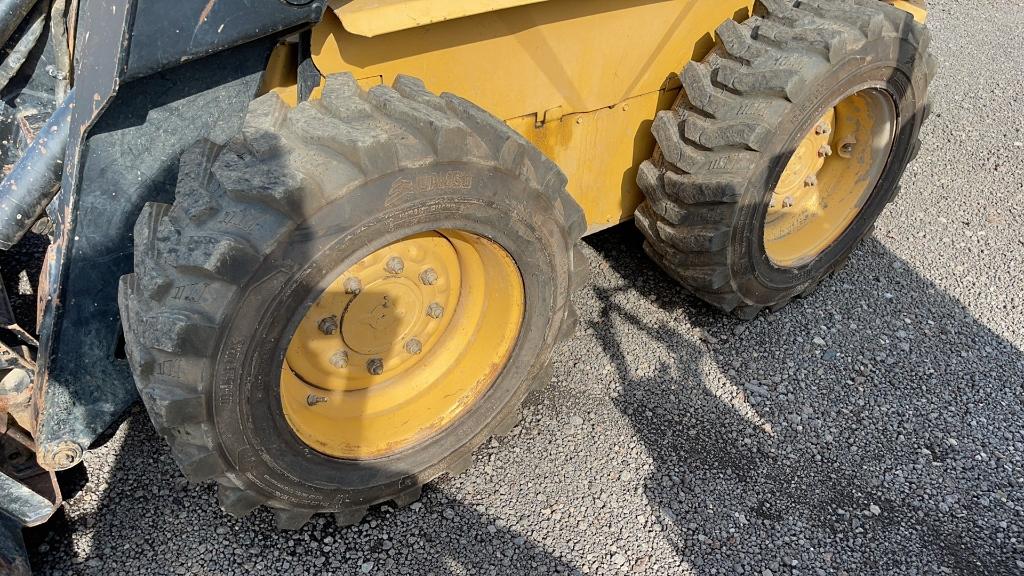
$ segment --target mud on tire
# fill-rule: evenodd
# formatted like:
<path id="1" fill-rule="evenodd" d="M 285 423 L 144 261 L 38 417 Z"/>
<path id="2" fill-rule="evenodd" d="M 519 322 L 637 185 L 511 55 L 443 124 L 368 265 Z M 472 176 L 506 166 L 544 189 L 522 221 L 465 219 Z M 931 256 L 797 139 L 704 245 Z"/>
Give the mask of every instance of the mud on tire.
<path id="1" fill-rule="evenodd" d="M 457 96 L 432 94 L 416 79 L 400 76 L 392 86 L 362 91 L 349 74 L 330 76 L 321 99 L 289 108 L 273 93 L 252 102 L 241 133 L 222 144 L 201 140 L 182 157 L 175 204 L 148 204 L 135 225 L 135 272 L 121 279 L 119 298 L 131 367 L 152 422 L 168 442 L 181 471 L 192 481 L 216 480 L 223 510 L 240 516 L 263 504 L 272 509 L 281 528 L 299 528 L 316 512 L 334 512 L 340 525 L 359 522 L 368 506 L 388 500 L 405 506 L 419 497 L 421 486 L 444 472 L 457 473 L 470 464 L 473 450 L 491 435 L 508 431 L 518 420 L 523 397 L 549 380 L 552 347 L 572 334 L 576 316 L 568 296 L 585 281 L 586 260 L 574 245 L 586 228 L 583 213 L 565 191 L 565 176 L 530 144 L 489 114 Z M 442 227 L 460 227 L 497 242 L 513 257 L 522 274 L 527 301 L 522 333 L 501 375 L 472 411 L 434 437 L 393 456 L 375 460 L 339 460 L 320 454 L 301 443 L 283 420 L 278 384 L 289 317 L 307 304 L 315 287 L 333 270 L 407 234 Z"/>

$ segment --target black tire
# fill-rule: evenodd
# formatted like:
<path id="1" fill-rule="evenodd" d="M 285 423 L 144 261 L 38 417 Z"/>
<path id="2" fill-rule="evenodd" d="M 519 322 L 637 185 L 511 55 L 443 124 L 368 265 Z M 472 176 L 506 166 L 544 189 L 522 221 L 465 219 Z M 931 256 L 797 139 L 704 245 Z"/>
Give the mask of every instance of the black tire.
<path id="1" fill-rule="evenodd" d="M 566 179 L 556 166 L 504 124 L 460 97 L 430 94 L 419 80 L 399 76 L 393 88 L 376 87 L 364 93 L 348 74 L 329 77 L 322 99 L 289 109 L 274 93 L 252 102 L 241 133 L 222 145 L 201 140 L 182 157 L 175 204 L 147 204 L 135 228 L 135 273 L 122 278 L 119 298 L 130 364 L 154 426 L 165 436 L 182 471 L 191 481 L 217 480 L 221 507 L 240 516 L 263 504 L 273 509 L 281 528 L 299 528 L 316 512 L 334 512 L 340 525 L 359 522 L 368 506 L 390 500 L 405 506 L 419 497 L 421 485 L 445 472 L 457 473 L 470 464 L 473 450 L 491 435 L 506 432 L 518 421 L 522 402 L 530 391 L 548 382 L 553 346 L 571 335 L 576 324 L 569 293 L 586 280 L 587 262 L 574 245 L 586 228 L 583 213 L 565 191 Z M 304 309 L 322 280 L 376 249 L 409 234 L 435 228 L 459 228 L 492 239 L 512 256 L 522 273 L 527 302 L 522 331 L 506 366 L 486 394 L 460 419 L 435 436 L 395 455 L 373 460 L 341 460 L 322 455 L 301 442 L 285 421 L 280 402 L 279 373 L 292 319 Z"/>
<path id="2" fill-rule="evenodd" d="M 719 309 L 749 319 L 765 308 L 776 309 L 814 289 L 824 277 L 841 266 L 895 194 L 903 171 L 919 149 L 919 130 L 927 115 L 927 88 L 937 66 L 929 51 L 929 32 L 908 14 L 878 0 L 760 0 L 754 16 L 741 24 L 729 19 L 717 29 L 718 43 L 703 62 L 690 62 L 682 72 L 683 91 L 672 109 L 659 113 L 652 129 L 658 144 L 653 159 L 642 164 L 637 180 L 647 199 L 636 212 L 636 222 L 646 239 L 645 252 L 688 290 Z M 857 218 L 836 241 L 810 262 L 793 268 L 777 268 L 766 255 L 763 237 L 764 218 L 772 191 L 797 144 L 831 104 L 853 87 L 868 84 L 885 91 L 893 98 L 898 117 L 892 154 L 877 184 Z"/>

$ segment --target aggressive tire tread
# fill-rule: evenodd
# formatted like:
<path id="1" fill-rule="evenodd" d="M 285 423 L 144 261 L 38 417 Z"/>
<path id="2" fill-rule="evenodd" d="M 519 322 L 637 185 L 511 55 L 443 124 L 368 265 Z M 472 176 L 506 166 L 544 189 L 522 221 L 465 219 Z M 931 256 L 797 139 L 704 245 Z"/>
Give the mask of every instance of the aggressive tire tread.
<path id="1" fill-rule="evenodd" d="M 196 143 L 182 157 L 175 204 L 146 204 L 135 227 L 135 272 L 121 279 L 119 297 L 128 354 L 137 384 L 154 426 L 169 442 L 174 459 L 190 481 L 217 480 L 219 505 L 227 512 L 239 517 L 262 505 L 270 507 L 280 528 L 297 529 L 316 512 L 334 512 L 340 525 L 357 524 L 366 512 L 366 505 L 320 510 L 297 509 L 253 490 L 234 466 L 239 464 L 218 441 L 209 421 L 208 394 L 217 351 L 217 323 L 260 262 L 281 238 L 328 201 L 324 191 L 339 196 L 365 182 L 398 169 L 454 160 L 477 163 L 513 174 L 544 195 L 564 219 L 566 243 L 572 247 L 587 228 L 583 212 L 565 191 L 566 179 L 559 169 L 517 133 L 468 101 L 450 94 L 434 95 L 417 79 L 400 75 L 392 87 L 376 87 L 364 93 L 349 74 L 329 76 L 321 99 L 289 108 L 273 93 L 252 101 L 240 135 L 222 147 L 206 140 Z M 567 290 L 581 288 L 590 269 L 582 252 L 574 247 L 569 256 L 571 278 Z M 492 432 L 501 432 L 519 420 L 520 407 L 513 404 L 491 422 Z M 419 484 L 379 498 L 405 507 L 420 496 Z M 558 335 L 563 340 L 572 337 L 576 313 L 567 298 Z M 445 471 L 454 475 L 471 462 L 471 452 L 453 460 Z M 201 305 L 196 295 L 214 293 L 220 306 Z M 551 371 L 542 369 L 530 389 L 545 385 Z"/>
<path id="2" fill-rule="evenodd" d="M 927 29 L 914 23 L 910 15 L 876 0 L 759 0 L 753 16 L 741 23 L 729 19 L 717 29 L 718 44 L 702 62 L 688 62 L 681 74 L 683 91 L 673 108 L 658 113 L 651 128 L 658 146 L 652 159 L 641 164 L 637 181 L 647 200 L 637 211 L 635 220 L 645 239 L 645 251 L 665 271 L 700 298 L 725 311 L 747 319 L 765 307 L 745 300 L 742 289 L 745 279 L 733 276 L 729 252 L 730 236 L 750 174 L 750 167 L 759 162 L 777 131 L 779 119 L 798 101 L 808 96 L 811 86 L 833 65 L 869 43 L 887 39 L 895 45 L 905 41 L 913 47 L 915 60 L 928 65 L 928 80 L 934 73 L 934 59 L 927 51 L 929 37 Z M 803 285 L 781 299 L 786 302 L 811 288 Z"/>

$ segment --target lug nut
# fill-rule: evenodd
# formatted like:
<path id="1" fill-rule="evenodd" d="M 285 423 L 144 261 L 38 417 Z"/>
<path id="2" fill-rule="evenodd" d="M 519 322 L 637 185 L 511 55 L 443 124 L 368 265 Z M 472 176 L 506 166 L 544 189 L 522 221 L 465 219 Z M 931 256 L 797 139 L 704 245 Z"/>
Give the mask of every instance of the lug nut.
<path id="1" fill-rule="evenodd" d="M 385 268 L 386 271 L 391 274 L 401 274 L 404 270 L 404 263 L 401 258 L 395 256 L 391 256 L 386 263 Z"/>
<path id="2" fill-rule="evenodd" d="M 419 354 L 422 350 L 422 343 L 416 338 L 412 338 L 407 341 L 405 345 L 405 349 L 409 354 L 414 355 Z"/>
<path id="3" fill-rule="evenodd" d="M 822 122 L 817 125 L 815 129 L 815 135 L 826 135 L 831 133 L 831 127 L 829 124 Z"/>
<path id="4" fill-rule="evenodd" d="M 328 400 L 326 397 L 318 396 L 313 394 L 309 394 L 306 399 L 307 405 L 310 406 L 314 406 L 320 403 L 326 402 Z"/>
<path id="5" fill-rule="evenodd" d="M 344 287 L 346 294 L 357 295 L 361 292 L 362 288 L 361 281 L 357 278 L 353 277 L 347 279 L 344 283 Z"/>
<path id="6" fill-rule="evenodd" d="M 788 196 L 784 199 L 782 204 L 783 208 L 788 208 L 793 206 L 795 202 L 792 196 Z"/>
<path id="7" fill-rule="evenodd" d="M 830 146 L 826 144 L 821 147 L 818 152 L 819 157 L 824 158 L 830 157 L 833 152 Z"/>
<path id="8" fill-rule="evenodd" d="M 436 272 L 433 268 L 427 268 L 421 272 L 420 277 L 421 283 L 428 286 L 434 285 L 438 281 L 438 276 Z"/>
<path id="9" fill-rule="evenodd" d="M 806 187 L 811 187 L 816 186 L 818 182 L 816 174 L 812 174 L 807 176 L 804 182 Z"/>
<path id="10" fill-rule="evenodd" d="M 438 319 L 441 318 L 444 312 L 444 309 L 439 303 L 435 302 L 429 305 L 426 311 L 428 316 L 434 319 Z"/>
<path id="11" fill-rule="evenodd" d="M 367 363 L 367 368 L 368 372 L 372 375 L 381 375 L 384 370 L 384 366 L 382 358 L 371 358 Z"/>
<path id="12" fill-rule="evenodd" d="M 321 319 L 318 325 L 319 330 L 326 335 L 333 335 L 338 329 L 338 322 L 337 317 L 332 315 Z"/>
<path id="13" fill-rule="evenodd" d="M 349 361 L 349 357 L 347 351 L 343 350 L 339 350 L 330 357 L 329 362 L 334 368 L 339 369 L 343 369 L 347 367 Z"/>

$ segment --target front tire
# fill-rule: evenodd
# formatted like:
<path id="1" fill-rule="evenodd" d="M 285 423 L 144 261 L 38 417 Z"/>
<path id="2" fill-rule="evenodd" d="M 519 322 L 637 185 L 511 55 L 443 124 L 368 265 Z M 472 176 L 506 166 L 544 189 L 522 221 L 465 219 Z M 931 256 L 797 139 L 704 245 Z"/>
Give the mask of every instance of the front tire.
<path id="1" fill-rule="evenodd" d="M 563 173 L 523 139 L 487 113 L 456 96 L 430 94 L 418 80 L 400 76 L 393 86 L 361 91 L 350 74 L 329 77 L 322 98 L 290 109 L 273 93 L 252 102 L 241 133 L 222 146 L 201 141 L 182 158 L 175 204 L 147 204 L 136 225 L 135 273 L 121 279 L 120 302 L 130 363 L 153 424 L 167 439 L 182 471 L 193 481 L 217 480 L 222 508 L 239 516 L 261 505 L 271 507 L 281 528 L 298 528 L 316 512 L 334 512 L 340 525 L 357 522 L 371 505 L 390 500 L 405 506 L 419 497 L 421 486 L 443 473 L 462 471 L 481 442 L 514 426 L 527 393 L 548 382 L 553 346 L 572 334 L 576 316 L 568 296 L 583 280 L 586 260 L 574 247 L 585 227 L 582 211 L 566 193 Z M 441 379 L 423 378 L 448 366 L 437 358 L 450 360 L 443 391 L 430 392 Z M 463 260 L 476 271 L 454 280 L 444 277 Z M 434 358 L 433 370 L 407 371 L 419 358 Z M 501 350 L 480 350 L 470 345 L 476 340 L 501 344 Z M 397 397 L 396 403 L 376 409 L 382 397 Z M 455 306 L 472 300 L 473 314 Z M 350 284 L 359 270 L 362 284 Z"/>
<path id="2" fill-rule="evenodd" d="M 927 115 L 927 87 L 936 65 L 928 51 L 929 33 L 908 14 L 877 0 L 761 0 L 755 15 L 743 23 L 727 20 L 717 31 L 719 42 L 703 62 L 691 62 L 682 73 L 683 92 L 672 109 L 658 114 L 652 129 L 658 144 L 654 157 L 641 166 L 638 181 L 647 198 L 635 214 L 649 256 L 687 289 L 713 306 L 749 319 L 765 308 L 778 309 L 795 297 L 807 294 L 827 275 L 841 266 L 895 194 L 903 171 L 919 150 L 919 130 Z"/>

